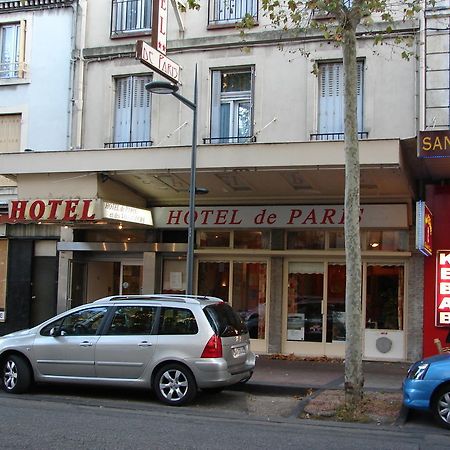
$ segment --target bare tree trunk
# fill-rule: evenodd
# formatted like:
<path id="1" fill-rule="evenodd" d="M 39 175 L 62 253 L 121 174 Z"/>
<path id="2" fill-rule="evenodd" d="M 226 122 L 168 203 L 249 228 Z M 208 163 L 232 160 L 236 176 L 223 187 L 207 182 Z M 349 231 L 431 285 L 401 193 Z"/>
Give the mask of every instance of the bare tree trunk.
<path id="1" fill-rule="evenodd" d="M 345 239 L 346 261 L 346 296 L 345 300 L 346 320 L 345 382 L 345 396 L 346 404 L 356 404 L 361 400 L 363 392 L 362 345 L 361 302 L 361 256 L 359 219 L 360 211 L 360 175 L 357 118 L 357 70 L 356 47 L 356 26 L 348 21 L 344 27 L 343 44 L 344 92 L 344 102 L 345 159 Z"/>

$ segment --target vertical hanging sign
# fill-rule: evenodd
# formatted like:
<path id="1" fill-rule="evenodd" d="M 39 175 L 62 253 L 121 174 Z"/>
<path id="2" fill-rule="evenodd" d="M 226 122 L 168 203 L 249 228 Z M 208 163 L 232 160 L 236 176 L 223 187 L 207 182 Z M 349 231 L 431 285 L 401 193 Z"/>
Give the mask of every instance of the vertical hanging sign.
<path id="1" fill-rule="evenodd" d="M 432 224 L 433 218 L 432 214 L 430 210 L 423 201 L 416 202 L 416 248 L 422 253 L 427 256 L 432 255 Z"/>
<path id="2" fill-rule="evenodd" d="M 155 0 L 153 3 L 153 14 L 151 43 L 152 47 L 160 52 L 165 55 L 167 50 L 167 25 L 168 9 L 167 0 Z"/>
<path id="3" fill-rule="evenodd" d="M 446 327 L 450 326 L 450 250 L 441 250 L 437 252 L 436 284 L 436 326 L 440 327 L 444 326 Z"/>

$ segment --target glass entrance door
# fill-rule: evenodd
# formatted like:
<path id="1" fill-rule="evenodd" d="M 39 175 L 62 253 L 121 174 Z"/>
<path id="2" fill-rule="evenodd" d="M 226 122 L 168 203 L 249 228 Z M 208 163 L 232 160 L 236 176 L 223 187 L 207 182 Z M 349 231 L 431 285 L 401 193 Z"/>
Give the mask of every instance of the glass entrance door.
<path id="1" fill-rule="evenodd" d="M 132 264 L 128 264 L 121 263 L 121 272 L 120 295 L 138 295 L 142 294 L 143 269 L 143 265 Z"/>

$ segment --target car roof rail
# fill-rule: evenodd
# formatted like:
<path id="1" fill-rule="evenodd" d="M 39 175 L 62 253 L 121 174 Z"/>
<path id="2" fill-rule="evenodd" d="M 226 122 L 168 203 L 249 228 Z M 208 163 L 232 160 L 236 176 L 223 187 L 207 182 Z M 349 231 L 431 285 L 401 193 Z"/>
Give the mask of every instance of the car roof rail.
<path id="1" fill-rule="evenodd" d="M 198 295 L 170 294 L 150 294 L 146 295 L 144 294 L 142 295 L 119 295 L 102 298 L 93 302 L 95 303 L 100 302 L 102 303 L 112 301 L 171 301 L 181 303 L 193 303 L 198 304 L 202 301 L 223 302 L 223 300 L 219 298 L 210 296 Z"/>

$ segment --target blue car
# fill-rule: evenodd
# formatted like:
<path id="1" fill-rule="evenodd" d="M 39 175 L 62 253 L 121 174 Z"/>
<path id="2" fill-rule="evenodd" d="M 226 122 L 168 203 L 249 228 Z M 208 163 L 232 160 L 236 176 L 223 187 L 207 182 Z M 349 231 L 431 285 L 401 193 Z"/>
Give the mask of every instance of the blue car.
<path id="1" fill-rule="evenodd" d="M 442 354 L 421 360 L 416 362 L 409 368 L 407 376 L 403 383 L 403 404 L 407 407 L 413 409 L 431 411 L 438 424 L 445 428 L 450 429 L 450 354 Z"/>

